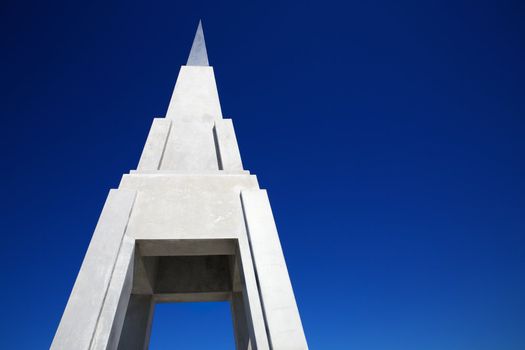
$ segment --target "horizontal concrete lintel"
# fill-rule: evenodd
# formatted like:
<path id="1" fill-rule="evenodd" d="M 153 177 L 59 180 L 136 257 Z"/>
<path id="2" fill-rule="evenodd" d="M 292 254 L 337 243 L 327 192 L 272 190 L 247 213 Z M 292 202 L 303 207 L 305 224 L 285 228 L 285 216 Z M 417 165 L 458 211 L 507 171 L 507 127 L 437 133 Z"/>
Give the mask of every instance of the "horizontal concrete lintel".
<path id="1" fill-rule="evenodd" d="M 153 300 L 158 303 L 179 302 L 206 302 L 227 301 L 231 301 L 232 291 L 226 291 L 222 292 L 214 292 L 192 293 L 173 293 L 153 294 Z"/>
<path id="2" fill-rule="evenodd" d="M 141 256 L 185 256 L 208 255 L 234 255 L 236 247 L 236 239 L 177 239 L 173 240 L 136 240 Z"/>

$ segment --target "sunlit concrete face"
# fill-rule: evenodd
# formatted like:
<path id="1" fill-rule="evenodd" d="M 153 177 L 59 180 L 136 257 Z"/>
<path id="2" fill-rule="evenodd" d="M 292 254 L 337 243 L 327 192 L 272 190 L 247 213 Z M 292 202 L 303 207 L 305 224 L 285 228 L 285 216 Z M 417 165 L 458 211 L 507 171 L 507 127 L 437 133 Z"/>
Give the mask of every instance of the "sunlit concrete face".
<path id="1" fill-rule="evenodd" d="M 213 69 L 208 64 L 202 29 L 200 23 L 187 65 L 181 68 L 165 118 L 154 119 L 137 169 L 123 176 L 118 188 L 110 191 L 52 345 L 51 349 L 147 349 L 154 306 L 158 302 L 230 301 L 237 349 L 308 349 L 266 190 L 259 189 L 257 178 L 244 170 L 231 120 L 223 119 Z"/>

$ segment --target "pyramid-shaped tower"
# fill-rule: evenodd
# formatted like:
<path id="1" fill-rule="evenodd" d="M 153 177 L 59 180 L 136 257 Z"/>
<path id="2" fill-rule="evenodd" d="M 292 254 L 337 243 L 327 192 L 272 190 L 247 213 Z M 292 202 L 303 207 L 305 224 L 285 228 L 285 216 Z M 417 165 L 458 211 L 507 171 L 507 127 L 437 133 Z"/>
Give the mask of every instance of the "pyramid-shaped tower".
<path id="1" fill-rule="evenodd" d="M 308 349 L 266 190 L 259 188 L 257 177 L 244 170 L 231 120 L 223 118 L 213 70 L 209 65 L 202 27 L 200 22 L 187 63 L 181 67 L 165 118 L 154 119 L 137 168 L 122 177 L 119 187 L 110 191 L 52 344 L 51 349 L 120 349 L 124 350 L 147 349 L 155 303 L 199 301 L 230 301 L 237 349 Z"/>

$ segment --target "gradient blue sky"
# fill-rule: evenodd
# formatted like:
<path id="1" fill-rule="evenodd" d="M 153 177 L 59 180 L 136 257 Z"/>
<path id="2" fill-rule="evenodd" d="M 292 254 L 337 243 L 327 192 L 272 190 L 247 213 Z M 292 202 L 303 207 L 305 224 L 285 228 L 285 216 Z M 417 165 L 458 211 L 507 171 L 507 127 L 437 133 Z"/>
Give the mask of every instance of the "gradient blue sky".
<path id="1" fill-rule="evenodd" d="M 312 349 L 405 350 L 525 350 L 525 1 L 396 1 L 338 2 L 330 1 L 199 2 L 5 1 L 0 4 L 0 95 L 2 167 L 1 234 L 0 256 L 2 267 L 0 295 L 3 302 L 0 341 L 1 349 L 41 349 L 49 347 L 109 189 L 117 187 L 121 175 L 136 166 L 153 117 L 164 115 L 180 65 L 185 62 L 199 17 L 203 19 L 210 60 L 215 69 L 224 115 L 233 119 L 245 167 L 258 175 L 261 185 L 268 189 L 309 344 Z M 164 305 L 157 309 L 152 340 L 153 349 L 164 349 L 171 340 L 185 350 L 213 344 L 212 349 L 232 348 L 231 321 L 226 304 Z M 197 326 L 209 328 L 209 337 L 195 332 Z"/>

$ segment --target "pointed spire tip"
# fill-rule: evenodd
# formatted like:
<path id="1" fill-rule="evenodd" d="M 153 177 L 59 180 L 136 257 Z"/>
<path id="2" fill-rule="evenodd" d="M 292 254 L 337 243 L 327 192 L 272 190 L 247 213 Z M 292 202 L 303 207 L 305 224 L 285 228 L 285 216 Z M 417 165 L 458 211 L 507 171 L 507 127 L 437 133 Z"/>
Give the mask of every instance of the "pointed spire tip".
<path id="1" fill-rule="evenodd" d="M 202 26 L 202 22 L 200 19 L 199 22 L 190 53 L 187 62 L 186 66 L 209 66 L 208 58 L 207 53 L 203 31 Z"/>

